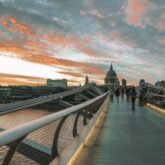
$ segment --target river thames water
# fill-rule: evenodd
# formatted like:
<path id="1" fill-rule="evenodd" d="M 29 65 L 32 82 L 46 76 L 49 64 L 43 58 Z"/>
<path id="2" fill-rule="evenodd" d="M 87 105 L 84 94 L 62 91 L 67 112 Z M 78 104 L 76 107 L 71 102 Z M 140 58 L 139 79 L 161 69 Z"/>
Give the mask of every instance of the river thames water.
<path id="1" fill-rule="evenodd" d="M 15 112 L 9 113 L 5 115 L 0 116 L 0 127 L 1 131 L 3 129 L 9 129 L 22 124 L 27 122 L 30 121 L 40 118 L 47 115 L 51 114 L 52 112 L 44 110 L 37 109 L 33 108 L 29 108 L 29 109 L 20 110 Z"/>

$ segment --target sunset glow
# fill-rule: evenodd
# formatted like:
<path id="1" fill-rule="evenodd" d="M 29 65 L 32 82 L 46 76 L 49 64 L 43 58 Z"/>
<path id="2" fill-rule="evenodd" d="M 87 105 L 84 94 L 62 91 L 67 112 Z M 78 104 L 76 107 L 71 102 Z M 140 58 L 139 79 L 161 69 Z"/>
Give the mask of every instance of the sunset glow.
<path id="1" fill-rule="evenodd" d="M 83 84 L 86 75 L 88 75 L 90 80 L 103 85 L 105 75 L 109 68 L 110 63 L 112 62 L 120 80 L 124 77 L 131 84 L 137 84 L 139 80 L 143 78 L 147 81 L 153 83 L 165 77 L 165 17 L 165 0 L 156 1 L 150 0 L 117 0 L 113 1 L 103 0 L 104 1 L 93 0 L 89 1 L 85 0 L 56 1 L 48 0 L 22 0 L 21 2 L 14 0 L 7 0 L 9 1 L 0 0 L 0 85 L 44 85 L 47 78 L 56 79 L 60 79 L 64 78 L 68 79 L 70 85 L 76 85 Z"/>

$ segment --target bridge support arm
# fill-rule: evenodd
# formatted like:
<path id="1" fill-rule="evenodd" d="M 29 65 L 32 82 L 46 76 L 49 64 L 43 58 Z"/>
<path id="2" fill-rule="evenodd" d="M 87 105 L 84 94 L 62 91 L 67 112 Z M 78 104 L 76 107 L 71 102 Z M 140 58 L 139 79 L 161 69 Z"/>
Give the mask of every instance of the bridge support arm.
<path id="1" fill-rule="evenodd" d="M 80 93 L 79 92 L 79 96 L 85 100 L 87 101 L 90 100 L 88 97 Z"/>
<path id="2" fill-rule="evenodd" d="M 96 97 L 98 96 L 94 93 L 88 90 L 85 91 L 91 95 L 91 96 Z"/>
<path id="3" fill-rule="evenodd" d="M 104 93 L 100 88 L 95 86 L 94 88 L 93 86 L 94 91 L 100 95 Z"/>
<path id="4" fill-rule="evenodd" d="M 61 99 L 59 99 L 58 102 L 61 106 L 68 107 L 74 106 L 72 104 L 68 102 Z"/>
<path id="5" fill-rule="evenodd" d="M 2 164 L 3 165 L 9 165 L 12 159 L 12 158 L 16 151 L 19 146 L 26 136 L 23 137 L 15 141 L 8 145 L 12 146 L 9 148 L 9 150 L 6 155 Z"/>

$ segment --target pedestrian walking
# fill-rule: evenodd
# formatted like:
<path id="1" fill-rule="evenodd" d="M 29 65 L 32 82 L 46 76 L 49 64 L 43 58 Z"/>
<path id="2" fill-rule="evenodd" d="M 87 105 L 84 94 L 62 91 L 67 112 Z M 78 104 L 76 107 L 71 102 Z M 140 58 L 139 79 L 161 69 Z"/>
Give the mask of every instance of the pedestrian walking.
<path id="1" fill-rule="evenodd" d="M 148 95 L 148 90 L 149 89 L 145 88 L 144 97 L 144 105 L 146 105 L 147 104 L 148 98 L 147 99 Z"/>
<path id="2" fill-rule="evenodd" d="M 117 101 L 118 104 L 119 102 L 120 91 L 119 88 L 116 88 L 115 93 Z"/>
<path id="3" fill-rule="evenodd" d="M 121 96 L 123 102 L 124 99 L 124 88 L 121 88 Z"/>
<path id="4" fill-rule="evenodd" d="M 140 107 L 144 106 L 144 96 L 145 92 L 143 88 L 139 91 L 139 107 Z"/>
<path id="5" fill-rule="evenodd" d="M 129 93 L 130 91 L 129 87 L 127 87 L 126 90 L 127 102 L 129 102 L 130 97 Z"/>
<path id="6" fill-rule="evenodd" d="M 130 93 L 131 100 L 132 106 L 132 110 L 135 111 L 135 105 L 136 97 L 137 93 L 134 86 L 133 86 L 129 93 Z"/>
<path id="7" fill-rule="evenodd" d="M 113 88 L 110 88 L 110 101 L 113 102 L 114 90 Z"/>

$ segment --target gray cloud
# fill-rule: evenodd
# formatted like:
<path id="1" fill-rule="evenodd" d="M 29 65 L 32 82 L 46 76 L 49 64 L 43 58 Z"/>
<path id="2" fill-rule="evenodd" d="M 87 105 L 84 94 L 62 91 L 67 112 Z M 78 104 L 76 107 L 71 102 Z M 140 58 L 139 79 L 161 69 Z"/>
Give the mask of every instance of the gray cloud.
<path id="1" fill-rule="evenodd" d="M 30 25 L 42 34 L 53 32 L 57 34 L 62 34 L 67 37 L 81 37 L 79 38 L 87 37 L 91 39 L 87 46 L 95 50 L 100 56 L 100 60 L 96 59 L 95 63 L 98 67 L 106 69 L 109 65 L 109 61 L 114 61 L 119 69 L 119 72 L 126 74 L 132 73 L 130 68 L 139 69 L 143 68 L 145 74 L 149 74 L 154 75 L 153 70 L 148 70 L 147 67 L 156 67 L 160 71 L 164 64 L 164 55 L 165 51 L 164 46 L 161 41 L 165 35 L 165 29 L 160 30 L 160 23 L 164 21 L 165 15 L 165 0 L 149 0 L 153 4 L 152 8 L 146 10 L 141 18 L 139 27 L 127 22 L 127 14 L 125 10 L 128 4 L 129 0 L 101 0 L 90 0 L 92 1 L 84 0 L 33 0 L 0 0 L 0 17 L 7 16 L 13 17 L 23 23 Z M 8 33 L 1 27 L 0 30 L 6 34 L 6 39 L 18 37 L 17 35 Z M 163 73 L 159 73 L 161 74 L 155 78 L 155 80 L 163 78 Z M 1 37 L 1 41 L 5 39 Z M 82 46 L 86 46 L 85 42 Z M 108 64 L 104 64 L 107 60 Z M 102 54 L 105 57 L 101 57 Z M 127 68 L 123 67 L 130 66 Z"/>

